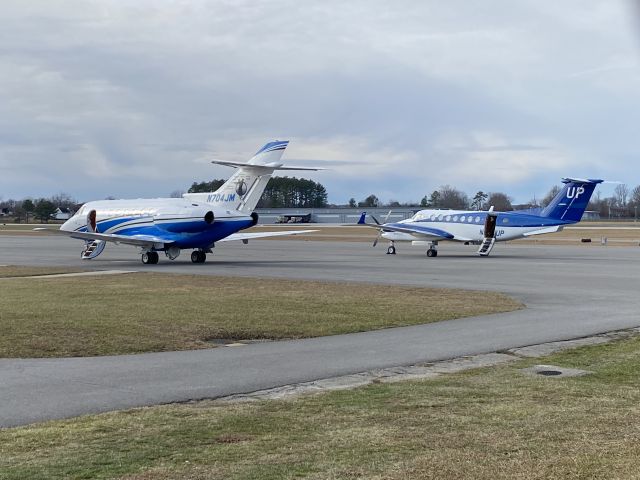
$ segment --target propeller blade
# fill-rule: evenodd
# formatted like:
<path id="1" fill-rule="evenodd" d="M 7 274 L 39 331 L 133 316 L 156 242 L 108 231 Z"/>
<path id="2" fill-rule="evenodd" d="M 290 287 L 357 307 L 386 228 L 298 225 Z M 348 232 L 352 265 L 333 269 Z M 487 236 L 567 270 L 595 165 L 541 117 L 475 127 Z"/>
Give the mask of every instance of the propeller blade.
<path id="1" fill-rule="evenodd" d="M 373 243 L 373 247 L 377 247 L 376 246 L 381 236 L 382 231 L 380 230 Z"/>

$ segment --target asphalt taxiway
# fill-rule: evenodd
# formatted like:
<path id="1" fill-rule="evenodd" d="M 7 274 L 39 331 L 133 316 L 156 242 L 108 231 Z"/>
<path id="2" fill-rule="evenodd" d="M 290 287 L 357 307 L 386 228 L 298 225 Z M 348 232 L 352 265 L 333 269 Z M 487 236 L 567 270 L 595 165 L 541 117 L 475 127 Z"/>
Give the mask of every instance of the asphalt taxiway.
<path id="1" fill-rule="evenodd" d="M 248 245 L 222 243 L 204 265 L 193 265 L 186 254 L 172 262 L 162 257 L 159 265 L 142 266 L 135 248 L 109 245 L 99 258 L 89 262 L 80 260 L 80 242 L 58 237 L 0 236 L 0 264 L 81 266 L 89 269 L 142 271 L 263 277 L 267 283 L 270 278 L 287 278 L 447 287 L 504 292 L 526 303 L 527 309 L 509 313 L 449 321 L 426 325 L 312 339 L 256 344 L 233 348 L 110 357 L 53 359 L 0 359 L 0 426 L 7 427 L 44 420 L 146 405 L 218 397 L 393 366 L 409 365 L 591 335 L 640 325 L 638 290 L 639 286 L 640 247 L 498 245 L 489 258 L 476 257 L 474 247 L 442 243 L 438 258 L 426 258 L 422 248 L 399 245 L 398 255 L 385 255 L 385 247 L 361 243 L 277 240 L 252 242 Z"/>

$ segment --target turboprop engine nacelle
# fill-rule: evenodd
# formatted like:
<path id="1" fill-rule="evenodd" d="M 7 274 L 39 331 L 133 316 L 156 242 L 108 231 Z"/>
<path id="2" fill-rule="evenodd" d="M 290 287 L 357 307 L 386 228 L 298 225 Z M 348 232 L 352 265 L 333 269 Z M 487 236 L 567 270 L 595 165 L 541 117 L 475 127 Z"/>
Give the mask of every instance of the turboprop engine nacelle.
<path id="1" fill-rule="evenodd" d="M 214 223 L 215 219 L 214 212 L 208 208 L 194 206 L 193 208 L 188 211 L 177 213 L 159 213 L 153 217 L 154 224 L 163 229 L 172 232 L 196 233 L 205 230 Z"/>

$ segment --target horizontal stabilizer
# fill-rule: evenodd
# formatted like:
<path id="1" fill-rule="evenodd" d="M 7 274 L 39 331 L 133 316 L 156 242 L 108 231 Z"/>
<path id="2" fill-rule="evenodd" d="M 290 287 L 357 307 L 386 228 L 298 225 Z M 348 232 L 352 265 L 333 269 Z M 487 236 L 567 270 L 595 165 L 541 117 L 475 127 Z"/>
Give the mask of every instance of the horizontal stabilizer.
<path id="1" fill-rule="evenodd" d="M 555 226 L 547 227 L 542 229 L 524 233 L 523 236 L 526 237 L 543 234 L 551 233 L 555 233 L 562 230 L 562 226 L 557 225 Z"/>
<path id="2" fill-rule="evenodd" d="M 285 166 L 280 163 L 274 163 L 262 165 L 228 161 L 218 160 L 212 160 L 211 163 L 221 165 L 227 166 L 235 168 L 246 168 L 268 170 L 270 171 L 275 170 L 292 170 L 315 171 L 324 170 L 323 168 L 309 167 Z"/>

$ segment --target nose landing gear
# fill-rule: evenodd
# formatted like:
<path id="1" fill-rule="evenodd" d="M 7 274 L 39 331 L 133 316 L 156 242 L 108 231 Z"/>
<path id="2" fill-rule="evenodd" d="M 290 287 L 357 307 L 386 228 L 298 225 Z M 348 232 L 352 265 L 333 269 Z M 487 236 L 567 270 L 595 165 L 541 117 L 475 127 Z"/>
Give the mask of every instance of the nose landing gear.
<path id="1" fill-rule="evenodd" d="M 393 241 L 391 241 L 386 253 L 390 255 L 395 255 L 396 253 L 396 249 Z"/>

